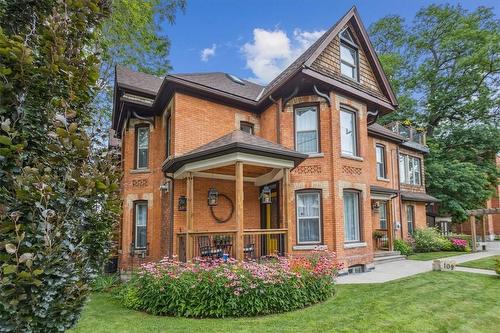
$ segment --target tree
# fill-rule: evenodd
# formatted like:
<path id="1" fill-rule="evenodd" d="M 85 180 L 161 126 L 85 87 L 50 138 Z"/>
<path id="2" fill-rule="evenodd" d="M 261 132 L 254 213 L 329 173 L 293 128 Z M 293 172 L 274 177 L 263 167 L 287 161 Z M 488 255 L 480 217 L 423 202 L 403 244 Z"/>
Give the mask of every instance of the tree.
<path id="1" fill-rule="evenodd" d="M 30 1 L 13 0 L 0 2 L 0 140 L 0 331 L 31 332 L 49 332 L 64 331 L 76 323 L 89 290 L 89 284 L 104 261 L 109 248 L 112 229 L 119 212 L 118 175 L 112 153 L 97 145 L 102 139 L 98 136 L 90 136 L 87 129 L 93 125 L 95 111 L 92 107 L 99 75 L 99 59 L 95 47 L 100 27 L 109 14 L 109 3 L 101 0 L 48 0 Z"/>
<path id="2" fill-rule="evenodd" d="M 427 190 L 441 200 L 441 213 L 454 215 L 456 222 L 465 219 L 464 210 L 481 207 L 491 194 L 499 174 L 495 166 L 495 154 L 499 151 L 500 95 L 498 89 L 500 81 L 500 23 L 490 8 L 480 7 L 470 13 L 460 6 L 444 5 L 431 5 L 420 10 L 411 24 L 407 25 L 400 16 L 388 16 L 373 24 L 370 28 L 375 47 L 379 53 L 381 61 L 400 100 L 401 111 L 383 118 L 382 122 L 410 119 L 415 125 L 425 128 L 432 151 L 426 160 Z M 461 190 L 455 187 L 461 182 Z"/>

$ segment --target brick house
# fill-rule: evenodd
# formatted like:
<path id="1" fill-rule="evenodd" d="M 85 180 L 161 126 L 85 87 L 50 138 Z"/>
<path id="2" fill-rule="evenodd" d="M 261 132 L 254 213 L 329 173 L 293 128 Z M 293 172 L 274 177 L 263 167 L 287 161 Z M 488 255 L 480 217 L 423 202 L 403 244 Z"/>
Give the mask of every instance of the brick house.
<path id="1" fill-rule="evenodd" d="M 117 67 L 115 84 L 112 131 L 121 143 L 123 177 L 122 182 L 123 212 L 120 226 L 119 267 L 125 270 L 143 261 L 157 260 L 174 254 L 184 261 L 196 256 L 209 257 L 220 256 L 224 253 L 239 259 L 257 258 L 268 255 L 306 253 L 319 247 L 335 251 L 346 267 L 373 268 L 374 253 L 392 250 L 393 238 L 404 238 L 415 229 L 426 225 L 425 204 L 436 200 L 425 193 L 423 156 L 428 150 L 420 134 L 396 123 L 387 128 L 376 123 L 377 117 L 396 111 L 398 104 L 356 9 L 352 9 L 266 87 L 223 73 L 169 74 L 163 79 Z"/>

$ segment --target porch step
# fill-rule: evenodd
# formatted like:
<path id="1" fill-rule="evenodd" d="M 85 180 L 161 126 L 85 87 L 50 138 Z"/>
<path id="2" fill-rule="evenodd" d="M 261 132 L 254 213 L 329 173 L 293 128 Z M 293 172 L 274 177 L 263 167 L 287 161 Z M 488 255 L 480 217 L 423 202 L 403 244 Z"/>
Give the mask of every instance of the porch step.
<path id="1" fill-rule="evenodd" d="M 400 255 L 401 254 L 400 251 L 378 251 L 374 253 L 374 257 L 377 258 L 387 257 L 392 256 Z"/>
<path id="2" fill-rule="evenodd" d="M 374 263 L 375 265 L 385 263 L 399 261 L 406 260 L 406 256 L 398 254 L 396 255 L 392 255 L 379 257 L 375 257 L 374 259 Z"/>

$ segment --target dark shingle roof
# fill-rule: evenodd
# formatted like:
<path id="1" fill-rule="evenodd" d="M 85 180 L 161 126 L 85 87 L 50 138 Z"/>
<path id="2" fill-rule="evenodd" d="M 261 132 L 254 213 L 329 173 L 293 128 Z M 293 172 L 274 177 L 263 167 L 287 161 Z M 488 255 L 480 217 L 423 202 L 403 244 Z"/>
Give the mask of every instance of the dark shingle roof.
<path id="1" fill-rule="evenodd" d="M 246 80 L 240 79 L 243 83 L 243 84 L 233 81 L 228 74 L 220 72 L 214 72 L 212 73 L 203 73 L 181 74 L 171 74 L 166 77 L 173 77 L 203 86 L 248 99 L 256 102 L 264 90 L 264 86 Z"/>
<path id="2" fill-rule="evenodd" d="M 402 142 L 406 140 L 404 137 L 377 123 L 368 126 L 368 131 L 370 134 L 382 136 L 382 137 L 387 138 L 400 142 Z"/>
<path id="3" fill-rule="evenodd" d="M 406 148 L 420 152 L 425 154 L 429 154 L 430 150 L 427 146 L 422 145 L 416 142 L 411 141 L 407 141 L 403 143 L 400 145 Z"/>
<path id="4" fill-rule="evenodd" d="M 116 66 L 116 84 L 122 87 L 131 89 L 131 90 L 143 92 L 152 95 L 156 95 L 158 92 L 163 81 L 163 79 L 152 75 L 140 72 L 136 72 L 129 69 L 125 67 L 120 66 Z"/>
<path id="5" fill-rule="evenodd" d="M 245 152 L 258 155 L 275 157 L 294 161 L 296 165 L 308 156 L 257 136 L 238 130 L 234 131 L 197 148 L 183 155 L 167 161 L 163 168 L 164 171 L 170 172 L 174 172 L 186 163 L 210 157 L 214 157 L 236 152 Z"/>
<path id="6" fill-rule="evenodd" d="M 402 201 L 403 200 L 409 201 L 426 202 L 439 202 L 440 200 L 432 196 L 425 193 L 417 192 L 405 191 L 401 191 L 400 193 Z"/>

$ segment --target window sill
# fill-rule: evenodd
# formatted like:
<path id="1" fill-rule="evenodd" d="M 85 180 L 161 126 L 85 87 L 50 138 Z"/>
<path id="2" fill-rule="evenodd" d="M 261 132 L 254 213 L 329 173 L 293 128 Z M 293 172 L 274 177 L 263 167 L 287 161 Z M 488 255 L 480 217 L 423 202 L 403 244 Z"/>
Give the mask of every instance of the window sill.
<path id="1" fill-rule="evenodd" d="M 345 154 L 341 154 L 342 159 L 343 158 L 359 161 L 364 161 L 364 159 L 362 157 L 358 156 L 354 156 Z"/>
<path id="2" fill-rule="evenodd" d="M 386 178 L 383 178 L 377 177 L 377 180 L 380 181 L 386 182 L 390 182 L 390 179 Z"/>
<path id="3" fill-rule="evenodd" d="M 312 245 L 297 245 L 293 246 L 292 250 L 326 250 L 328 246 L 319 244 L 315 245 L 311 244 Z"/>
<path id="4" fill-rule="evenodd" d="M 367 243 L 365 242 L 357 242 L 355 243 L 346 243 L 344 244 L 344 248 L 347 249 L 356 248 L 367 247 Z"/>
<path id="5" fill-rule="evenodd" d="M 149 168 L 147 169 L 131 169 L 130 172 L 132 174 L 136 174 L 149 173 L 152 171 Z"/>
<path id="6" fill-rule="evenodd" d="M 324 153 L 310 153 L 309 155 L 308 153 L 308 158 L 320 158 L 324 157 Z"/>

